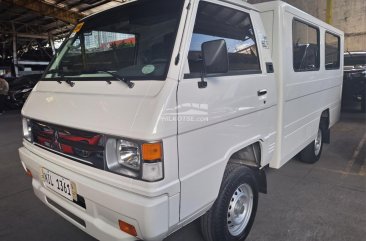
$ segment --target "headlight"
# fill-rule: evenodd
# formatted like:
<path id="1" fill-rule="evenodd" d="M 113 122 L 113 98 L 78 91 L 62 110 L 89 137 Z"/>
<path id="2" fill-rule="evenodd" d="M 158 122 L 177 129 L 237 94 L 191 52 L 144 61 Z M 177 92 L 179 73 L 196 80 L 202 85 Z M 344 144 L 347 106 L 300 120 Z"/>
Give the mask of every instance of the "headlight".
<path id="1" fill-rule="evenodd" d="M 112 138 L 108 138 L 106 145 L 106 162 L 107 170 L 119 174 L 147 181 L 157 181 L 163 179 L 163 168 L 162 145 L 160 142 L 154 143 L 146 143 L 136 142 L 129 140 Z"/>
<path id="2" fill-rule="evenodd" d="M 25 139 L 30 142 L 34 141 L 33 140 L 32 129 L 30 120 L 26 118 L 23 118 L 22 122 L 23 128 L 23 135 L 24 139 Z"/>
<path id="3" fill-rule="evenodd" d="M 123 140 L 119 140 L 117 144 L 117 156 L 119 164 L 126 167 L 136 171 L 139 171 L 141 167 L 140 149 L 138 145 L 129 141 Z"/>

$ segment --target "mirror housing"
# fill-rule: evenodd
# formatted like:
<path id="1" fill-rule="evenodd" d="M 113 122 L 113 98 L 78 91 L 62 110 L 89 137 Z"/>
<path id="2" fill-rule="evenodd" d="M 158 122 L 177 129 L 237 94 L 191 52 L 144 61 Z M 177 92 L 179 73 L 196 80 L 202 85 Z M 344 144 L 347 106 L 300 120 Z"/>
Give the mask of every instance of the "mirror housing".
<path id="1" fill-rule="evenodd" d="M 229 64 L 227 48 L 226 43 L 224 39 L 219 39 L 217 40 L 209 41 L 202 43 L 201 48 L 203 67 L 202 65 L 201 81 L 197 83 L 199 88 L 207 88 L 207 82 L 203 78 L 208 74 L 214 74 L 227 73 L 229 69 Z"/>
<path id="2" fill-rule="evenodd" d="M 226 43 L 224 39 L 220 39 L 218 40 L 208 41 L 203 43 L 201 47 L 202 53 L 204 72 L 204 74 L 210 74 L 227 73 L 229 69 L 229 65 L 227 48 Z"/>

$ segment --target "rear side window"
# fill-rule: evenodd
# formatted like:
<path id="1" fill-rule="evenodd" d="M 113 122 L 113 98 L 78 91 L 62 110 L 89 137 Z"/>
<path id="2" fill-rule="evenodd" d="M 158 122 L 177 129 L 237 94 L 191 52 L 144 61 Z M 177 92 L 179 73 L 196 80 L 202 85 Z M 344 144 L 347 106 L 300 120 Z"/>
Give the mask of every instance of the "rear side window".
<path id="1" fill-rule="evenodd" d="M 305 71 L 314 71 L 319 70 L 320 62 L 319 34 L 319 29 L 295 19 L 293 22 L 293 67 L 296 72 Z"/>
<path id="2" fill-rule="evenodd" d="M 325 69 L 328 70 L 335 69 L 339 69 L 340 67 L 340 37 L 330 33 L 326 32 L 325 35 Z"/>
<path id="3" fill-rule="evenodd" d="M 202 59 L 201 46 L 203 42 L 220 39 L 224 39 L 227 45 L 229 58 L 229 74 L 233 74 L 256 73 L 260 72 L 260 67 L 257 47 L 253 28 L 249 14 L 244 12 L 214 4 L 205 2 L 200 2 L 193 34 L 190 47 L 188 58 L 190 73 L 201 73 L 202 69 Z"/>

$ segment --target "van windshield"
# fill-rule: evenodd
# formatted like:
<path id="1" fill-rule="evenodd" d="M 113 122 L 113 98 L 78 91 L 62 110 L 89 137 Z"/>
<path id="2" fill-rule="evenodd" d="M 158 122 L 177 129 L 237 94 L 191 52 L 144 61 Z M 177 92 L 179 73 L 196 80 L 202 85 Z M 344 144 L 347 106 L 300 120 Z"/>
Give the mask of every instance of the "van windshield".
<path id="1" fill-rule="evenodd" d="M 167 74 L 175 41 L 180 18 L 183 7 L 184 0 L 144 0 L 130 3 L 101 13 L 93 16 L 78 24 L 69 37 L 63 44 L 54 60 L 45 74 L 44 79 L 53 80 L 58 80 L 64 78 L 76 80 L 99 80 L 114 79 L 113 75 L 132 80 L 164 80 Z"/>

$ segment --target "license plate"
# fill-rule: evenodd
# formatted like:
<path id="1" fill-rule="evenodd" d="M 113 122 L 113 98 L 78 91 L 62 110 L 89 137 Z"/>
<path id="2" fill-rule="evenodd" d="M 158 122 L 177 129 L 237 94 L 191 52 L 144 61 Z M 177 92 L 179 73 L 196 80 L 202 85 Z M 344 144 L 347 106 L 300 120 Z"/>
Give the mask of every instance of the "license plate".
<path id="1" fill-rule="evenodd" d="M 41 175 L 45 187 L 52 190 L 71 201 L 75 200 L 77 202 L 77 198 L 76 185 L 68 179 L 61 176 L 55 173 L 44 168 L 43 167 L 41 171 L 42 175 L 42 177 Z"/>

